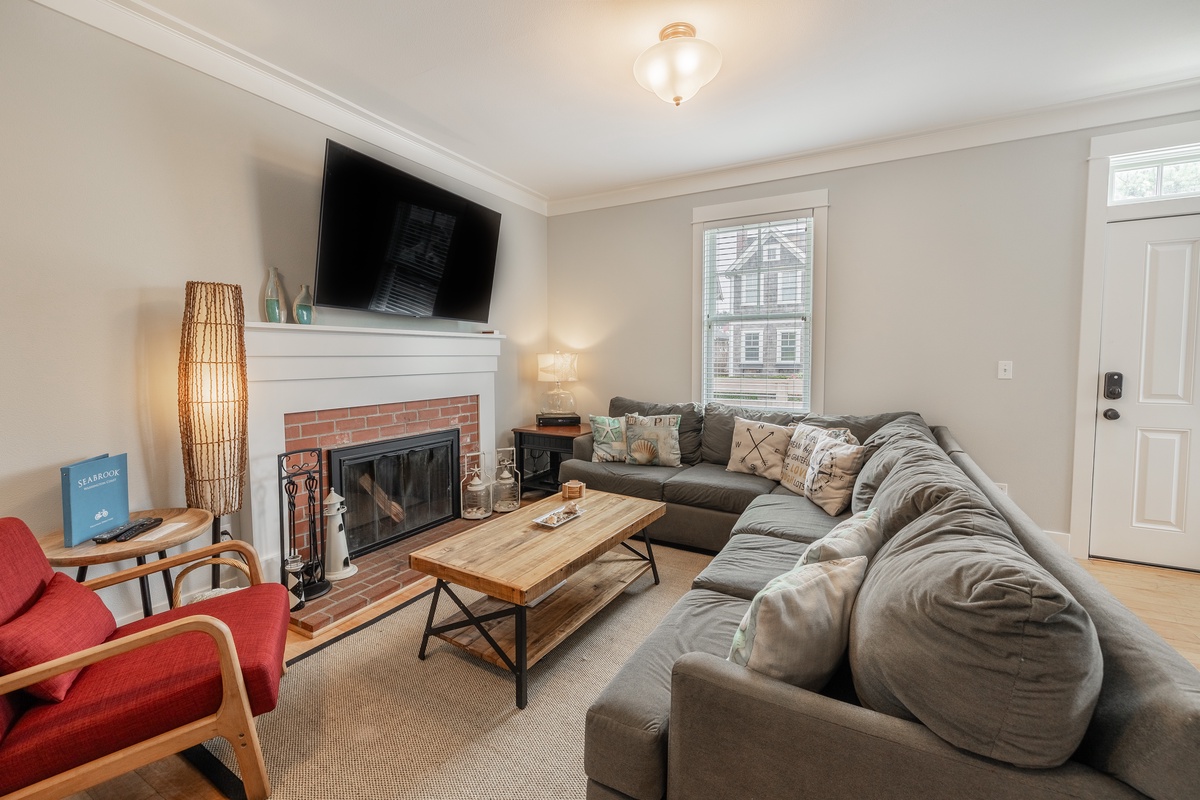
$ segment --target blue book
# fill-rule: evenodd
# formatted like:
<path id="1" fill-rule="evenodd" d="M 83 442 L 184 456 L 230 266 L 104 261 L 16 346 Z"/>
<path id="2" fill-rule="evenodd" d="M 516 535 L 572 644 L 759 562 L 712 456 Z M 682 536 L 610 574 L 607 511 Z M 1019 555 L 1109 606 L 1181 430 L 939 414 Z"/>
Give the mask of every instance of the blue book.
<path id="1" fill-rule="evenodd" d="M 125 524 L 129 520 L 127 454 L 123 453 L 112 457 L 106 454 L 65 466 L 61 468 L 64 541 L 65 547 L 72 547 L 89 540 L 101 533 Z"/>

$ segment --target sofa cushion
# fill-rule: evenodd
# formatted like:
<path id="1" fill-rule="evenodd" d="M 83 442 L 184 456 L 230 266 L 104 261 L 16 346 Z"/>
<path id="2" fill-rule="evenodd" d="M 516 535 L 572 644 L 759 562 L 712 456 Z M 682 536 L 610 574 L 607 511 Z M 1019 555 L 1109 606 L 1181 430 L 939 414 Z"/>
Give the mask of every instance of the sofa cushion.
<path id="1" fill-rule="evenodd" d="M 693 581 L 692 588 L 712 590 L 750 601 L 772 579 L 794 568 L 808 546 L 804 543 L 776 537 L 751 534 L 733 535 L 728 542 L 697 577 Z"/>
<path id="2" fill-rule="evenodd" d="M 589 489 L 659 501 L 663 500 L 663 486 L 669 478 L 680 474 L 680 469 L 672 467 L 642 466 L 616 462 L 594 462 L 572 459 L 561 462 L 558 479 L 560 483 L 570 480 L 583 481 Z"/>
<path id="3" fill-rule="evenodd" d="M 870 506 L 881 483 L 890 473 L 904 451 L 904 440 L 916 439 L 936 443 L 935 436 L 920 416 L 914 413 L 903 415 L 881 427 L 861 444 L 872 449 L 872 456 L 860 472 L 856 481 L 851 506 L 852 511 L 859 512 Z"/>
<path id="4" fill-rule="evenodd" d="M 884 426 L 898 419 L 908 416 L 920 416 L 912 412 L 886 412 L 869 415 L 840 415 L 810 414 L 801 419 L 804 424 L 825 428 L 848 428 L 853 436 L 861 443 L 866 443 L 867 439 L 873 435 Z"/>
<path id="5" fill-rule="evenodd" d="M 716 402 L 709 402 L 704 409 L 701 455 L 703 461 L 722 465 L 726 465 L 730 460 L 735 421 L 739 417 L 747 420 L 783 426 L 787 426 L 799 422 L 805 415 L 786 412 L 769 411 L 732 406 Z"/>
<path id="6" fill-rule="evenodd" d="M 813 451 L 818 441 L 824 438 L 830 438 L 858 445 L 858 440 L 853 437 L 848 428 L 825 429 L 801 423 L 796 426 L 787 448 L 784 467 L 780 479 L 780 485 L 802 496 L 804 492 L 804 484 L 808 473 Z"/>
<path id="7" fill-rule="evenodd" d="M 678 467 L 682 464 L 679 442 L 679 426 L 681 417 L 677 414 L 650 416 L 630 414 L 625 417 L 626 446 L 625 451 L 627 463 L 645 466 L 659 466 Z"/>
<path id="8" fill-rule="evenodd" d="M 697 403 L 665 404 L 640 401 L 618 396 L 611 398 L 609 405 L 609 415 L 614 417 L 635 414 L 643 416 L 680 415 L 679 434 L 680 457 L 683 464 L 690 465 L 698 463 L 701 459 L 701 436 L 703 425 L 703 410 Z"/>
<path id="9" fill-rule="evenodd" d="M 972 509 L 939 507 L 897 534 L 880 553 L 860 590 L 851 626 L 850 656 L 856 691 L 864 706 L 897 717 L 918 720 L 955 747 L 1026 768 L 1055 767 L 1070 757 L 1083 738 L 1100 690 L 1104 667 L 1092 620 L 1067 589 L 1020 547 L 999 516 Z"/>
<path id="10" fill-rule="evenodd" d="M 5 554 L 0 560 L 0 585 L 5 588 L 0 594 L 0 624 L 4 624 L 31 607 L 55 574 L 34 535 L 23 521 L 14 517 L 0 518 L 0 553 Z"/>
<path id="11" fill-rule="evenodd" d="M 776 537 L 807 544 L 827 534 L 836 524 L 850 515 L 831 517 L 807 499 L 797 496 L 779 487 L 775 492 L 755 498 L 740 516 L 729 535 L 753 534 Z"/>
<path id="12" fill-rule="evenodd" d="M 83 669 L 63 703 L 32 706 L 16 721 L 0 749 L 0 795 L 62 772 L 215 712 L 221 703 L 221 683 L 214 642 L 206 634 L 190 632 L 102 661 Z M 116 629 L 110 641 L 172 620 L 203 613 L 222 619 L 232 631 L 252 711 L 256 715 L 273 709 L 277 701 L 289 615 L 287 589 L 274 583 L 248 587 L 237 592 L 164 612 Z M 72 747 L 61 747 L 62 741 L 72 741 Z"/>
<path id="13" fill-rule="evenodd" d="M 779 482 L 784 461 L 792 436 L 792 427 L 780 426 L 758 421 L 747 420 L 739 417 L 735 419 L 734 432 L 731 449 L 731 457 L 727 466 L 728 471 L 758 475 Z"/>
<path id="14" fill-rule="evenodd" d="M 849 507 L 855 481 L 860 470 L 870 455 L 869 448 L 825 438 L 817 442 L 813 450 L 808 471 L 805 478 L 804 495 L 830 515 L 839 515 Z"/>
<path id="15" fill-rule="evenodd" d="M 684 595 L 632 655 L 587 710 L 585 723 L 584 768 L 589 778 L 638 800 L 661 800 L 666 791 L 666 765 L 672 670 L 675 661 L 686 652 L 705 652 L 724 658 L 737 628 L 750 602 L 707 590 L 692 590 Z"/>
<path id="16" fill-rule="evenodd" d="M 626 439 L 625 416 L 611 417 L 592 415 L 589 418 L 592 430 L 591 436 L 593 448 L 590 460 L 597 462 L 626 462 Z"/>
<path id="17" fill-rule="evenodd" d="M 729 660 L 759 673 L 814 692 L 822 689 L 838 667 L 846 650 L 851 610 L 866 572 L 867 557 L 856 557 L 803 564 L 771 580 L 753 599 L 733 639 Z"/>
<path id="18" fill-rule="evenodd" d="M 872 560 L 883 545 L 884 539 L 878 516 L 873 508 L 866 511 L 857 513 L 840 523 L 825 536 L 815 541 L 806 548 L 800 560 L 799 564 L 807 564 L 843 558 L 862 556 Z"/>
<path id="19" fill-rule="evenodd" d="M 755 498 L 768 493 L 776 486 L 775 482 L 755 475 L 728 472 L 720 465 L 702 463 L 676 473 L 668 478 L 663 488 L 663 498 L 666 502 L 713 509 L 738 514 L 744 511 Z"/>
<path id="20" fill-rule="evenodd" d="M 978 506 L 982 508 L 990 507 L 986 499 L 966 476 L 936 445 L 921 438 L 906 438 L 893 441 L 881 449 L 889 451 L 884 457 L 891 458 L 895 452 L 899 453 L 890 471 L 881 481 L 871 503 L 878 510 L 885 537 L 889 538 L 951 495 L 964 494 L 963 504 Z M 871 461 L 879 457 L 879 452 Z"/>
<path id="21" fill-rule="evenodd" d="M 115 618 L 95 592 L 61 573 L 56 572 L 34 605 L 21 615 L 0 626 L 0 674 L 8 674 L 101 644 L 115 631 Z M 79 673 L 78 669 L 56 675 L 26 687 L 25 691 L 42 700 L 57 702 L 62 701 Z"/>

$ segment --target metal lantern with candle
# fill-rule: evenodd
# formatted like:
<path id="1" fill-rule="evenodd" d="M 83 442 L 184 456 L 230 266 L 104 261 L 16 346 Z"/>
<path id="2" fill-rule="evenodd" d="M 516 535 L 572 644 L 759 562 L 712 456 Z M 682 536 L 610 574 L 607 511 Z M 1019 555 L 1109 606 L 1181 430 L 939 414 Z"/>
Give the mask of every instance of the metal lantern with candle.
<path id="1" fill-rule="evenodd" d="M 516 447 L 507 447 L 497 449 L 497 459 L 496 478 L 493 487 L 494 504 L 493 509 L 497 512 L 507 512 L 514 511 L 520 508 L 521 500 L 521 492 L 520 473 L 516 466 Z"/>
<path id="2" fill-rule="evenodd" d="M 464 475 L 461 493 L 462 515 L 463 519 L 482 519 L 491 515 L 493 508 L 491 484 L 487 479 L 483 466 L 483 454 L 466 454 L 464 458 Z"/>

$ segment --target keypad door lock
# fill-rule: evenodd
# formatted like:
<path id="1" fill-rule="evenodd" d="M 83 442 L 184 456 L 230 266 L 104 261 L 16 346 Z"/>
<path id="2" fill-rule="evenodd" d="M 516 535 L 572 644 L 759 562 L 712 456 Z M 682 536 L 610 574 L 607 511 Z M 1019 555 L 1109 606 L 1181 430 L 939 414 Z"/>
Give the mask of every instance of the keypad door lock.
<path id="1" fill-rule="evenodd" d="M 1114 400 L 1121 399 L 1123 392 L 1123 374 L 1119 372 L 1107 372 L 1104 376 L 1103 396 L 1107 399 Z"/>

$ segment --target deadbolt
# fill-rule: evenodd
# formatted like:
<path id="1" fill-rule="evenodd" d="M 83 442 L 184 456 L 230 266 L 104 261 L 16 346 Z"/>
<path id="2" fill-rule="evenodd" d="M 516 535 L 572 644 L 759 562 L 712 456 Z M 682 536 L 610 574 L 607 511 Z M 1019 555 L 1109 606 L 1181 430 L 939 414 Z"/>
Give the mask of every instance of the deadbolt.
<path id="1" fill-rule="evenodd" d="M 1119 372 L 1107 372 L 1104 376 L 1104 383 L 1103 394 L 1104 398 L 1112 400 L 1121 399 L 1123 392 L 1123 374 Z"/>

